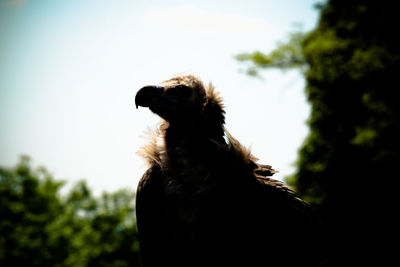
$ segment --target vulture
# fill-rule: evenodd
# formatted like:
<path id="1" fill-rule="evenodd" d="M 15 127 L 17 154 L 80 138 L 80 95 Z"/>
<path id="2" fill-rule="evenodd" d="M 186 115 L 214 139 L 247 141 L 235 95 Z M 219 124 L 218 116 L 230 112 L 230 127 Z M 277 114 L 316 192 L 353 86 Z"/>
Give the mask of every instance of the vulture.
<path id="1" fill-rule="evenodd" d="M 177 75 L 169 80 L 156 85 L 145 86 L 138 91 L 135 98 L 136 107 L 146 107 L 162 118 L 159 126 L 151 135 L 150 142 L 138 152 L 150 166 L 138 183 L 136 198 L 136 210 L 141 260 L 144 267 L 189 267 L 240 266 L 244 267 L 263 266 L 314 266 L 315 239 L 313 218 L 308 204 L 297 196 L 293 190 L 281 182 L 269 177 L 277 172 L 271 166 L 257 163 L 257 159 L 224 128 L 225 113 L 222 99 L 216 91 L 211 83 L 207 86 L 194 74 Z"/>

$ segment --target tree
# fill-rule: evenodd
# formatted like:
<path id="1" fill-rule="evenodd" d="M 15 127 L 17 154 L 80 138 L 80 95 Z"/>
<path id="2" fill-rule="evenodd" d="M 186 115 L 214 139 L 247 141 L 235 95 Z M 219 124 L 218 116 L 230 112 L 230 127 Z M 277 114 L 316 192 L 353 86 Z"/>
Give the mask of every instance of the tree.
<path id="1" fill-rule="evenodd" d="M 24 155 L 15 168 L 0 168 L 0 266 L 7 266 L 69 266 L 139 266 L 138 243 L 134 205 L 134 193 L 127 190 L 122 190 L 112 193 L 105 193 L 99 198 L 93 197 L 90 190 L 84 181 L 77 183 L 66 196 L 60 196 L 59 191 L 65 182 L 55 180 L 44 167 L 32 171 L 29 158 Z"/>
<path id="2" fill-rule="evenodd" d="M 1 219 L 0 226 L 0 262 L 2 266 L 24 266 L 28 261 L 31 266 L 56 266 L 65 256 L 66 252 L 64 247 L 55 245 L 55 242 L 47 242 L 51 239 L 50 234 L 47 230 L 50 226 L 52 222 L 56 220 L 58 214 L 64 212 L 64 207 L 56 195 L 56 193 L 62 185 L 62 182 L 55 182 L 44 168 L 39 169 L 34 174 L 29 165 L 29 158 L 24 156 L 14 170 L 0 169 L 0 215 Z"/>
<path id="3" fill-rule="evenodd" d="M 400 68 L 400 43 L 395 37 L 400 20 L 396 10 L 390 5 L 375 1 L 346 1 L 332 0 L 321 6 L 321 14 L 318 27 L 298 40 L 291 39 L 288 43 L 282 44 L 274 51 L 266 55 L 260 53 L 254 58 L 255 53 L 239 56 L 239 59 L 250 60 L 256 70 L 268 67 L 277 67 L 285 70 L 288 66 L 302 67 L 307 81 L 305 92 L 312 109 L 308 122 L 310 132 L 299 152 L 296 174 L 287 179 L 304 198 L 312 203 L 324 224 L 325 233 L 331 266 L 341 262 L 353 263 L 370 262 L 377 259 L 381 261 L 385 259 L 380 252 L 380 245 L 392 218 L 393 189 L 390 185 L 398 176 L 397 165 L 400 160 L 400 109 L 395 96 L 397 78 Z M 285 59 L 289 61 L 282 65 L 276 64 Z M 290 60 L 299 58 L 299 50 L 304 60 Z"/>
<path id="4" fill-rule="evenodd" d="M 278 48 L 272 51 L 268 54 L 265 54 L 259 51 L 257 51 L 250 53 L 244 53 L 236 55 L 237 60 L 244 63 L 248 63 L 246 73 L 251 76 L 256 77 L 260 76 L 259 69 L 266 69 L 277 68 L 282 70 L 286 70 L 299 69 L 303 72 L 305 71 L 307 65 L 303 53 L 301 43 L 303 42 L 306 35 L 304 32 L 293 32 L 289 34 L 288 41 L 284 42 L 285 41 L 278 42 Z"/>

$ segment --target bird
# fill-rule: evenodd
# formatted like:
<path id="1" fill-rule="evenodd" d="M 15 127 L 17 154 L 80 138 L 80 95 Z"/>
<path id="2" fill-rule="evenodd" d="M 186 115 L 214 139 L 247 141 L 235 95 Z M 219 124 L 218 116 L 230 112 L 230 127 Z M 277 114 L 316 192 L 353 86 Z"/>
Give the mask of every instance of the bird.
<path id="1" fill-rule="evenodd" d="M 314 254 L 316 247 L 313 216 L 309 204 L 298 196 L 293 189 L 278 180 L 271 178 L 277 171 L 267 164 L 260 164 L 251 151 L 234 138 L 225 127 L 225 108 L 222 98 L 211 83 L 206 86 L 196 74 L 182 74 L 155 85 L 148 85 L 141 88 L 135 96 L 135 108 L 144 107 L 160 117 L 161 121 L 155 131 L 149 133 L 150 140 L 138 153 L 149 165 L 138 184 L 136 192 L 136 215 L 141 259 L 144 267 L 167 266 L 175 267 L 236 266 L 315 266 Z"/>

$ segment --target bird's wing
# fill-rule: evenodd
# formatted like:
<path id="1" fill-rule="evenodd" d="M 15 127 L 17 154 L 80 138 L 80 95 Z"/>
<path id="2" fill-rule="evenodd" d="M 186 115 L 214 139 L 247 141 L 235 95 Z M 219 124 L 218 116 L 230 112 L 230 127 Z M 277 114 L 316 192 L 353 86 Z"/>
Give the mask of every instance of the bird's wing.
<path id="1" fill-rule="evenodd" d="M 256 170 L 254 176 L 257 180 L 259 185 L 264 189 L 262 189 L 266 194 L 272 195 L 278 199 L 275 203 L 284 203 L 286 207 L 290 207 L 294 210 L 300 213 L 308 213 L 310 209 L 309 208 L 309 203 L 298 197 L 294 189 L 289 186 L 285 184 L 281 181 L 262 175 Z M 269 170 L 263 170 L 266 174 Z"/>
<path id="2" fill-rule="evenodd" d="M 159 166 L 155 165 L 148 170 L 143 176 L 139 182 L 137 189 L 136 202 L 136 208 L 137 224 L 139 235 L 140 252 L 143 266 L 162 266 L 163 256 L 162 254 L 163 250 L 163 236 L 164 236 L 162 224 L 163 218 L 163 205 L 165 196 L 163 186 L 163 177 L 162 172 Z"/>
<path id="3" fill-rule="evenodd" d="M 269 166 L 263 165 L 255 169 L 252 179 L 254 181 L 248 188 L 248 192 L 241 193 L 252 199 L 251 205 L 247 205 L 246 211 L 249 215 L 246 217 L 254 216 L 254 219 L 249 219 L 251 225 L 246 227 L 255 237 L 257 234 L 257 242 L 264 240 L 265 244 L 262 242 L 258 244 L 259 251 L 268 250 L 278 258 L 269 259 L 278 266 L 282 266 L 283 262 L 294 263 L 287 266 L 292 266 L 297 262 L 300 264 L 296 266 L 315 266 L 307 263 L 315 260 L 311 254 L 315 251 L 316 237 L 315 231 L 314 216 L 308 203 L 297 196 L 294 190 L 279 180 L 273 179 L 264 175 L 273 169 Z M 283 260 L 285 254 L 290 252 L 292 258 Z M 272 247 L 270 242 L 275 242 Z M 299 242 L 303 243 L 299 246 Z M 254 230 L 250 227 L 253 226 Z"/>
<path id="4" fill-rule="evenodd" d="M 274 174 L 280 172 L 273 169 L 272 170 L 272 166 L 268 165 L 260 164 L 256 164 L 257 166 L 255 170 L 254 169 L 255 174 L 262 176 L 272 176 Z"/>
<path id="5" fill-rule="evenodd" d="M 280 191 L 285 194 L 288 198 L 293 200 L 293 203 L 297 203 L 300 207 L 305 206 L 303 205 L 308 206 L 308 203 L 301 199 L 297 197 L 295 192 L 292 188 L 280 181 L 269 177 L 267 176 L 271 176 L 274 174 L 280 172 L 273 169 L 272 166 L 268 165 L 260 164 L 256 164 L 257 167 L 254 170 L 254 175 L 258 182 L 262 184 L 266 187 L 270 188 L 276 191 Z"/>

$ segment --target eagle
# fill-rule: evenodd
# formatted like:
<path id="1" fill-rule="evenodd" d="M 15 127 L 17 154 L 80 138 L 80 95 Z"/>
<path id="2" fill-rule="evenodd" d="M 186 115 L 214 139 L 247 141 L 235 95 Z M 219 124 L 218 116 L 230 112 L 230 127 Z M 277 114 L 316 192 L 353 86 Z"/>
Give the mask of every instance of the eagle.
<path id="1" fill-rule="evenodd" d="M 173 267 L 254 266 L 314 266 L 315 239 L 313 217 L 308 204 L 297 196 L 293 190 L 280 181 L 270 178 L 276 171 L 271 166 L 257 163 L 257 159 L 224 128 L 225 113 L 222 99 L 211 83 L 205 86 L 199 77 L 193 74 L 177 75 L 171 79 L 156 85 L 145 86 L 138 91 L 135 98 L 136 107 L 146 107 L 162 118 L 159 127 L 151 135 L 150 142 L 139 151 L 140 156 L 144 157 L 149 167 L 139 182 L 136 195 L 136 212 L 141 260 L 144 267 L 154 267 L 169 266 Z"/>

